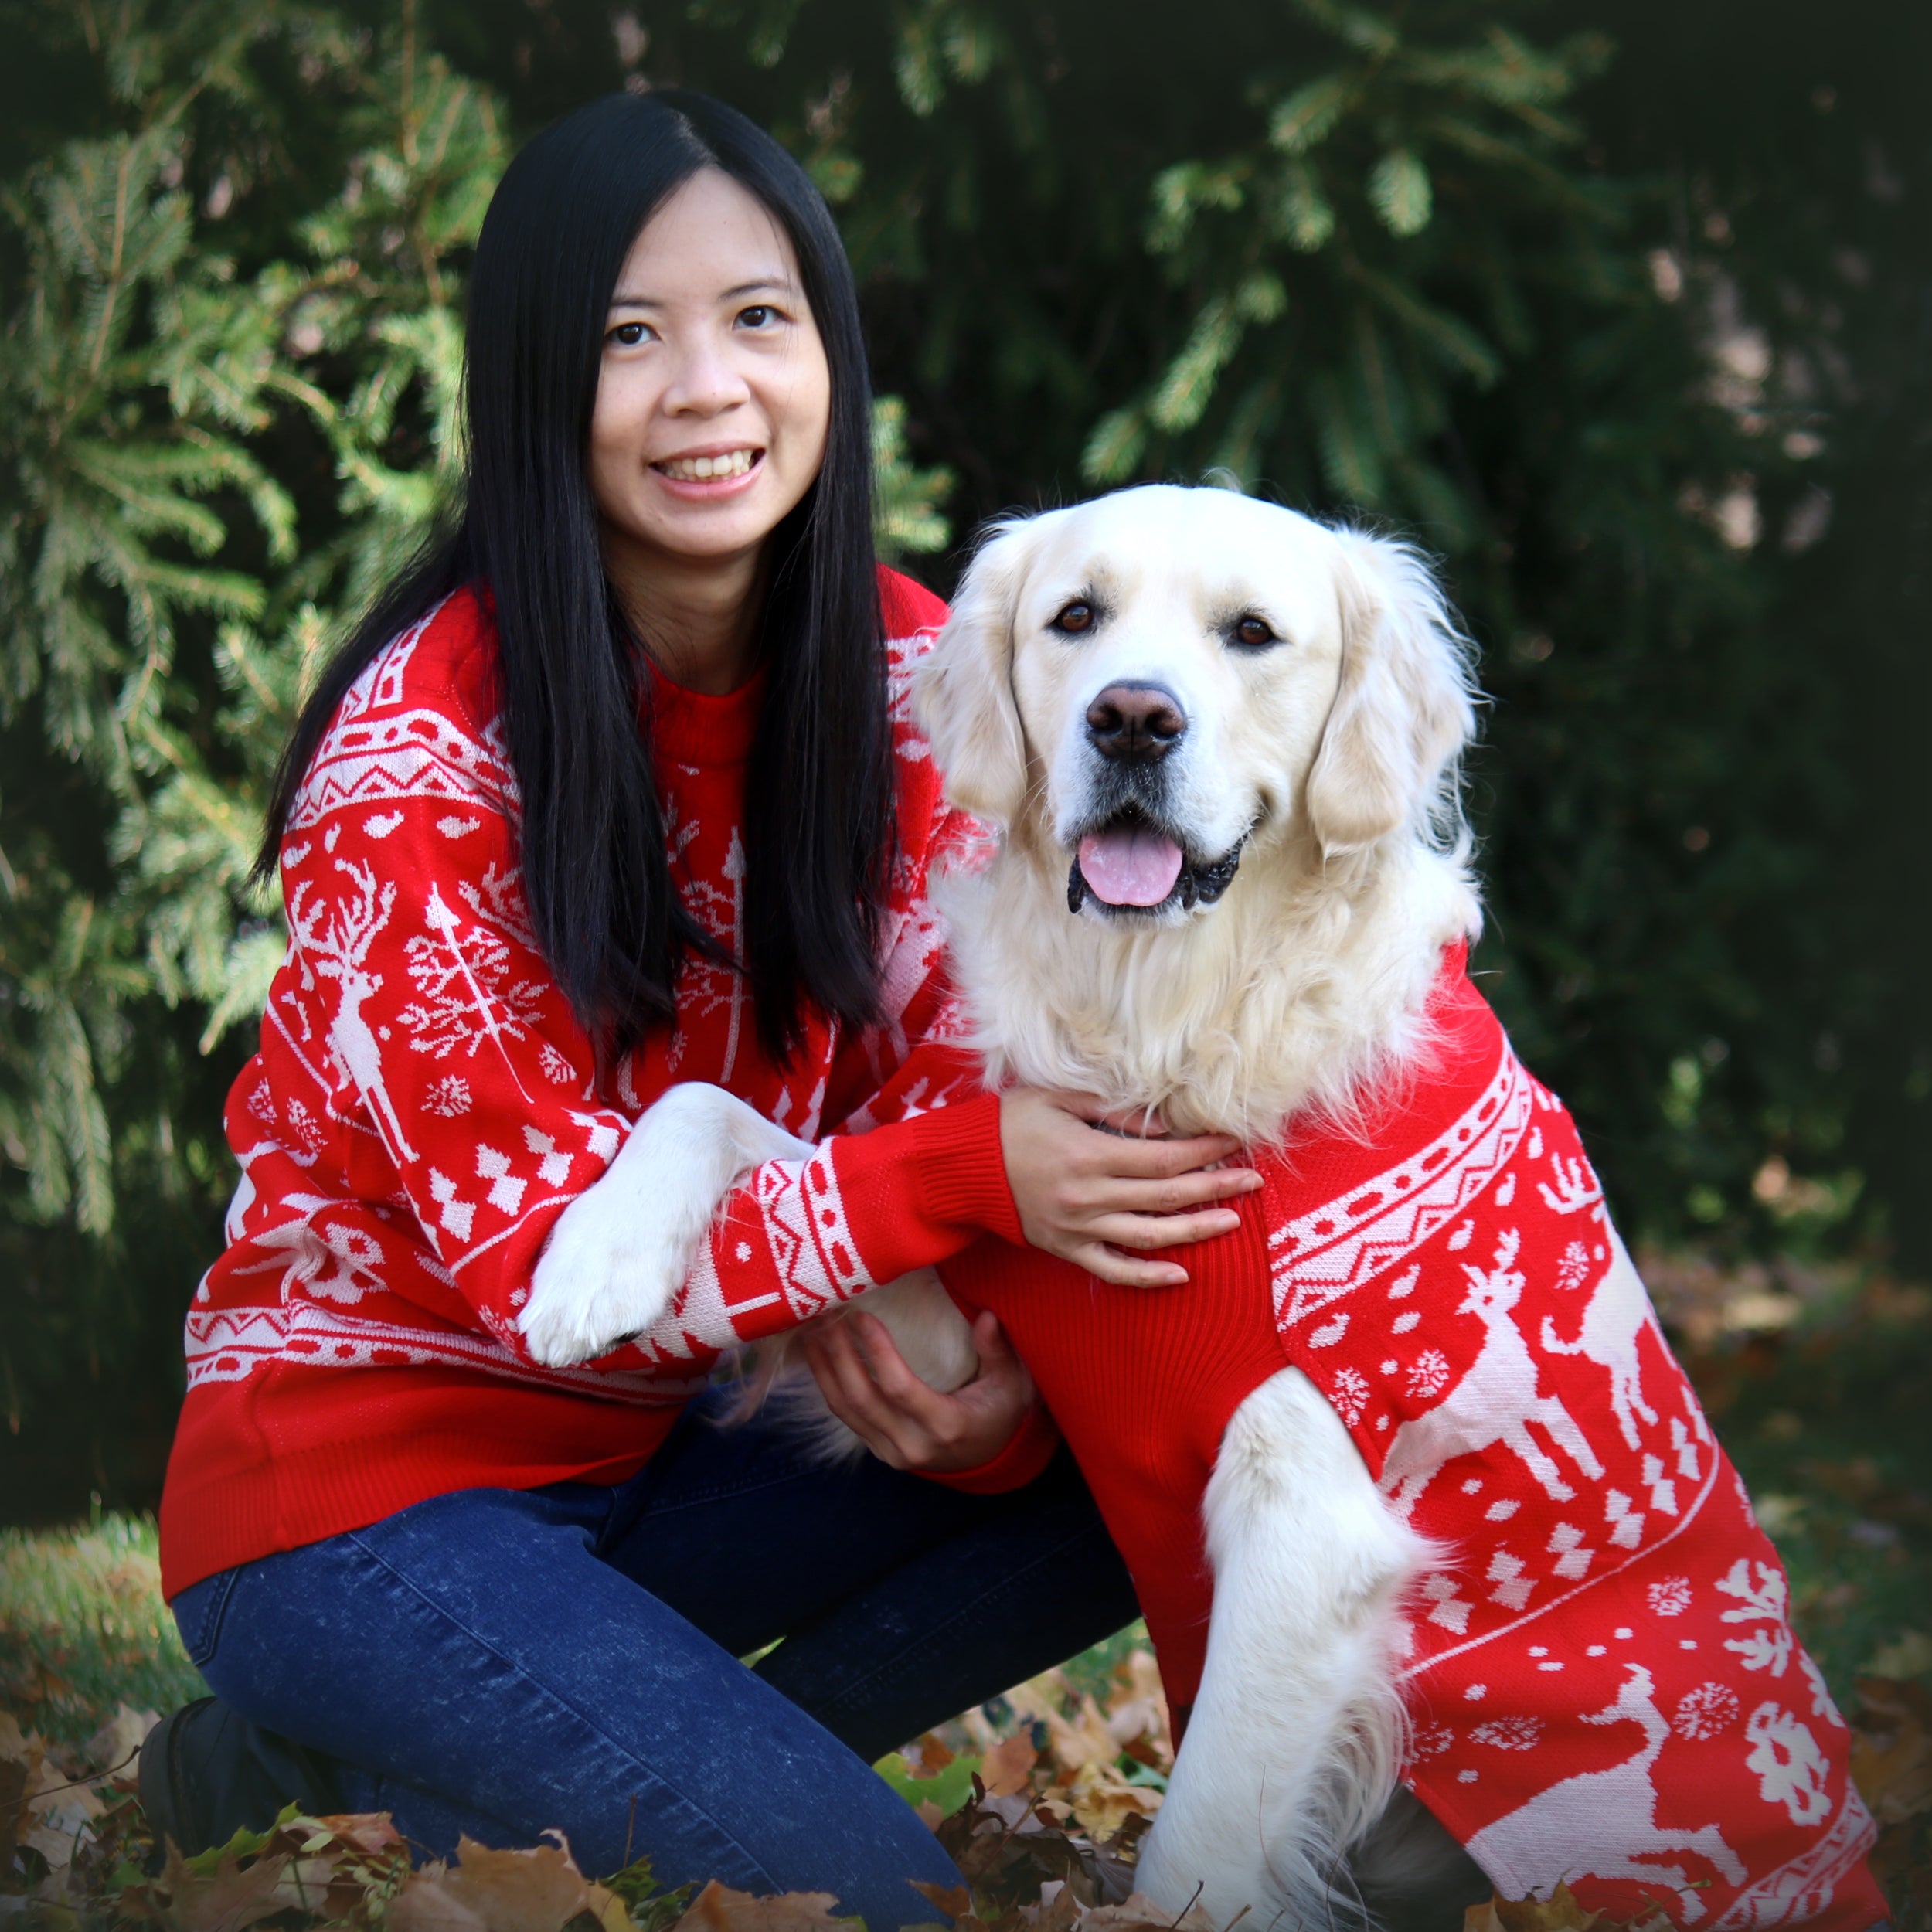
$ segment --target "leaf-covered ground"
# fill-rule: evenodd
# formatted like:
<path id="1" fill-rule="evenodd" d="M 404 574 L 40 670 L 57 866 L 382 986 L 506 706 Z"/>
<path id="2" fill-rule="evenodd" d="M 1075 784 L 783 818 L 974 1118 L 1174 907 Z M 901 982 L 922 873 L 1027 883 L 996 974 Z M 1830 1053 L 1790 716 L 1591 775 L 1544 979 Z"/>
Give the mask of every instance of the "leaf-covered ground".
<path id="1" fill-rule="evenodd" d="M 190 1861 L 156 1851 L 133 1794 L 131 1755 L 152 1715 L 201 1691 L 161 1601 L 152 1522 L 112 1515 L 63 1532 L 0 1531 L 0 1915 L 69 1931 L 113 1923 L 196 1932 L 336 1925 L 417 1932 L 807 1932 L 838 1923 L 836 1900 L 820 1894 L 757 1901 L 723 1889 L 661 1890 L 645 1861 L 597 1882 L 579 1872 L 560 1843 L 505 1852 L 470 1847 L 456 1864 L 410 1869 L 406 1850 L 384 1820 L 300 1818 Z M 1901 1932 L 1932 1931 L 1932 1294 L 1870 1271 L 1818 1272 L 1791 1264 L 1735 1271 L 1646 1257 L 1646 1270 L 1677 1344 L 1791 1570 L 1794 1618 L 1857 1726 L 1854 1772 L 1883 1829 L 1877 1860 Z M 878 1769 L 941 1836 L 969 1889 L 933 1897 L 933 1922 L 963 1932 L 1226 1932 L 1199 1917 L 1155 1914 L 1132 1893 L 1134 1849 L 1160 1802 L 1173 1756 L 1157 1668 L 1135 1630 L 911 1742 Z M 1597 1925 L 1562 1893 L 1542 1904 L 1497 1901 L 1470 1915 L 1469 1932 Z"/>

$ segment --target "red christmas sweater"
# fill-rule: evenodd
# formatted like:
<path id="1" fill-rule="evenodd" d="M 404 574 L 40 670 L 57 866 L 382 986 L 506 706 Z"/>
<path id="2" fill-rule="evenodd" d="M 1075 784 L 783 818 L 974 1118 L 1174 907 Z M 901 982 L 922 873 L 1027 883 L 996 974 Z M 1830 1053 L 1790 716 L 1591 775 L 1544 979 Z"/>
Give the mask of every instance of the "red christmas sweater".
<path id="1" fill-rule="evenodd" d="M 541 957 L 519 885 L 517 793 L 498 709 L 493 628 L 478 597 L 462 592 L 386 647 L 347 693 L 305 775 L 280 853 L 290 946 L 267 998 L 259 1049 L 232 1087 L 225 1125 L 242 1177 L 226 1219 L 226 1248 L 197 1287 L 185 1326 L 189 1386 L 162 1501 L 162 1558 L 168 1595 L 225 1567 L 352 1529 L 456 1488 L 621 1480 L 649 1458 L 723 1348 L 803 1321 L 838 1299 L 947 1255 L 984 1229 L 1020 1238 L 998 1145 L 997 1105 L 957 1046 L 927 876 L 971 828 L 944 804 L 927 747 L 907 721 L 906 678 L 947 614 L 931 595 L 890 571 L 880 581 L 892 668 L 900 848 L 886 921 L 883 1022 L 858 1035 L 814 1019 L 787 1067 L 762 1053 L 739 975 L 693 960 L 679 982 L 677 1014 L 600 1084 L 592 1046 Z M 546 1369 L 530 1359 L 515 1325 L 535 1264 L 557 1216 L 602 1176 L 637 1116 L 674 1082 L 716 1082 L 819 1148 L 808 1160 L 768 1163 L 733 1196 L 678 1305 L 642 1340 L 577 1368 Z M 653 677 L 648 716 L 674 876 L 687 904 L 730 952 L 737 951 L 744 872 L 740 804 L 759 690 L 706 697 Z M 961 1487 L 1003 1488 L 1037 1468 L 1051 1429 L 1038 1423 Z"/>
<path id="2" fill-rule="evenodd" d="M 1172 1701 L 1190 1705 L 1201 1678 L 1212 1593 L 1200 1510 L 1223 1433 L 1241 1401 L 1284 1366 L 1300 1368 L 1325 1395 L 1393 1509 L 1452 1553 L 1409 1605 L 1403 1686 L 1413 1731 L 1403 1777 L 1509 1898 L 1567 1881 L 1585 1906 L 1629 1918 L 1655 1899 L 1672 1923 L 1711 1929 L 1815 1924 L 1850 1932 L 1883 1922 L 1885 1905 L 1863 1862 L 1874 1828 L 1847 1774 L 1849 1734 L 1817 1668 L 1792 1638 L 1783 1570 L 1656 1325 L 1567 1111 L 1522 1068 L 1455 948 L 1433 995 L 1438 1045 L 1429 1066 L 1384 1099 L 1369 1136 L 1304 1127 L 1257 1162 L 1265 1186 L 1240 1202 L 1240 1230 L 1185 1252 L 1188 1284 L 1155 1291 L 1112 1287 L 1037 1252 L 983 1240 L 943 1265 L 942 1275 L 962 1308 L 996 1311 L 1079 1461 L 1134 1577 Z"/>

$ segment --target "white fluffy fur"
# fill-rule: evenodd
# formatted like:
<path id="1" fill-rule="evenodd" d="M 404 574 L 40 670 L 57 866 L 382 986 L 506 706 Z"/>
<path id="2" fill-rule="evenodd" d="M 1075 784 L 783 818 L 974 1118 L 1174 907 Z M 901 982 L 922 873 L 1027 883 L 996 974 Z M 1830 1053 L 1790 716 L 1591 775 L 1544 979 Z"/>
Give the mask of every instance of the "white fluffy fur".
<path id="1" fill-rule="evenodd" d="M 1381 1080 L 1427 1076 L 1425 999 L 1444 944 L 1478 926 L 1454 770 L 1474 722 L 1467 647 L 1432 578 L 1406 547 L 1218 492 L 1151 488 L 999 528 L 978 554 L 919 684 L 919 706 L 954 802 L 993 821 L 1001 840 L 990 865 L 944 884 L 957 972 L 992 1077 L 1093 1094 L 1114 1108 L 1155 1107 L 1176 1131 L 1222 1128 L 1265 1145 L 1310 1110 L 1368 1128 L 1367 1092 Z M 1216 1587 L 1205 1676 L 1172 1782 L 1138 1868 L 1141 1889 L 1178 1913 L 1196 1892 L 1221 1923 L 1250 1906 L 1257 1927 L 1328 1927 L 1362 1920 L 1362 1892 L 1398 1903 L 1468 1886 L 1472 1869 L 1433 1819 L 1391 1802 L 1402 1730 L 1393 1675 L 1396 1599 L 1429 1553 L 1387 1508 L 1335 1413 L 1298 1371 L 1284 1371 L 1247 1398 L 1230 1424 L 1204 1508 Z M 1152 916 L 1066 912 L 1067 870 L 1102 775 L 1081 727 L 1088 703 L 1112 682 L 1158 682 L 1180 698 L 1189 728 L 1167 760 L 1168 819 L 1195 855 L 1214 858 L 1247 832 L 1240 869 L 1219 904 Z M 1284 641 L 1259 655 L 1230 647 L 1232 621 L 1260 614 Z M 1068 639 L 1049 621 L 1075 597 L 1101 611 L 1093 631 Z"/>
<path id="2" fill-rule="evenodd" d="M 957 971 L 991 1077 L 1094 1094 L 1112 1107 L 1156 1107 L 1173 1129 L 1226 1128 L 1265 1145 L 1307 1109 L 1366 1123 L 1364 1093 L 1377 1081 L 1427 1070 L 1423 1005 L 1443 945 L 1478 925 L 1454 773 L 1474 719 L 1467 648 L 1427 569 L 1405 547 L 1221 492 L 1148 488 L 1001 527 L 978 553 L 920 682 L 919 704 L 951 799 L 1000 833 L 990 866 L 944 884 Z M 1386 1853 L 1396 1892 L 1470 1869 L 1434 1821 L 1391 1801 L 1401 1730 L 1393 1675 L 1396 1600 L 1427 1550 L 1387 1509 L 1333 1411 L 1297 1371 L 1284 1371 L 1249 1397 L 1231 1421 L 1205 1506 L 1216 1591 L 1205 1679 L 1171 1788 L 1140 1865 L 1142 1888 L 1178 1915 L 1197 1886 L 1219 1923 L 1250 1906 L 1260 1928 L 1345 1923 L 1367 1859 Z M 738 1175 L 786 1137 L 715 1089 L 676 1088 L 646 1114 L 609 1174 L 559 1222 L 522 1323 L 540 1359 L 576 1361 L 651 1323 L 669 1300 L 711 1213 Z M 1089 702 L 1111 681 L 1159 681 L 1182 699 L 1189 730 L 1168 762 L 1172 816 L 1196 858 L 1213 859 L 1247 836 L 1240 870 L 1218 905 L 1128 919 L 1066 910 L 1066 874 L 1097 770 L 1080 724 Z M 909 1280 L 866 1296 L 927 1379 L 950 1387 L 970 1373 L 971 1337 L 935 1281 Z M 1283 642 L 1260 654 L 1230 648 L 1229 626 L 1247 611 L 1263 614 Z M 1063 638 L 1049 620 L 1076 596 L 1104 611 L 1090 636 Z M 852 1447 L 821 1411 L 812 1427 L 836 1454 Z M 802 1383 L 785 1400 L 812 1410 Z"/>
<path id="3" fill-rule="evenodd" d="M 1259 1925 L 1343 1926 L 1358 1920 L 1352 1877 L 1342 1853 L 1377 1823 L 1395 1790 L 1403 1716 L 1393 1683 L 1395 1598 L 1430 1549 L 1380 1507 L 1374 1485 L 1334 1410 L 1298 1369 L 1282 1370 L 1243 1402 L 1225 1434 L 1205 1505 L 1216 1590 L 1204 1675 L 1167 1798 L 1141 1859 L 1136 1882 L 1151 1898 L 1178 1913 L 1193 1893 L 1217 1925 L 1252 1906 Z"/>
<path id="4" fill-rule="evenodd" d="M 596 1357 L 655 1324 L 687 1276 L 717 1207 L 742 1176 L 767 1160 L 795 1158 L 812 1149 L 721 1088 L 692 1082 L 672 1087 L 640 1117 L 607 1172 L 560 1216 L 543 1249 L 519 1325 L 535 1359 L 549 1366 L 566 1366 Z"/>

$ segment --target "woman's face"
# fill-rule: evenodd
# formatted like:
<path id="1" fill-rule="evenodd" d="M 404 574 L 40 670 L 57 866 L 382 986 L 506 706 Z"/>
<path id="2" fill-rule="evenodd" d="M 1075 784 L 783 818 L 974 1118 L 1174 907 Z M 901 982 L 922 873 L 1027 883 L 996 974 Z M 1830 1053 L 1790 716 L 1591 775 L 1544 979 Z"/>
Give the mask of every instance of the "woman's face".
<path id="1" fill-rule="evenodd" d="M 618 578 L 656 566 L 733 566 L 753 553 L 808 490 L 823 461 L 830 410 L 829 368 L 788 236 L 764 205 L 721 170 L 706 168 L 676 190 L 638 235 L 620 273 L 610 304 L 590 439 L 589 476 L 602 523 L 607 566 Z"/>

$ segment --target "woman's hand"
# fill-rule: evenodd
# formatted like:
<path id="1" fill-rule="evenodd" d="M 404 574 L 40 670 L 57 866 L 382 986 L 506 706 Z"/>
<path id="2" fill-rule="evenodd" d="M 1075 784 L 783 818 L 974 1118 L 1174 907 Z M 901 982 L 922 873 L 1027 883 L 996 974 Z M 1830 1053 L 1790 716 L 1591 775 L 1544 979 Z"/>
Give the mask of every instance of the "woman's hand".
<path id="1" fill-rule="evenodd" d="M 1261 1185 L 1260 1175 L 1247 1168 L 1206 1168 L 1238 1151 L 1240 1142 L 1227 1134 L 1174 1140 L 1105 1131 L 1094 1124 L 1097 1104 L 1087 1097 L 1024 1087 L 1008 1090 L 1001 1095 L 1001 1135 L 1008 1179 L 1028 1243 L 1113 1284 L 1143 1287 L 1178 1285 L 1189 1278 L 1177 1263 L 1138 1259 L 1121 1250 L 1154 1250 L 1232 1232 L 1240 1223 L 1234 1209 L 1209 1205 L 1250 1192 Z"/>
<path id="2" fill-rule="evenodd" d="M 949 1395 L 932 1389 L 906 1362 L 883 1321 L 862 1310 L 808 1328 L 802 1335 L 802 1351 L 828 1406 L 880 1460 L 896 1468 L 919 1471 L 954 1471 L 976 1468 L 995 1458 L 1011 1440 L 1036 1400 L 1032 1379 L 1009 1346 L 995 1315 L 982 1311 L 972 1332 L 980 1362 L 977 1376 Z"/>

